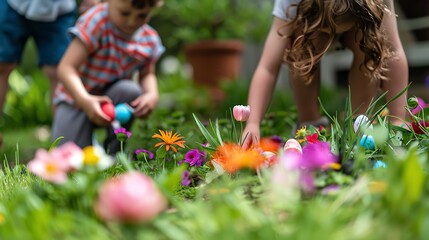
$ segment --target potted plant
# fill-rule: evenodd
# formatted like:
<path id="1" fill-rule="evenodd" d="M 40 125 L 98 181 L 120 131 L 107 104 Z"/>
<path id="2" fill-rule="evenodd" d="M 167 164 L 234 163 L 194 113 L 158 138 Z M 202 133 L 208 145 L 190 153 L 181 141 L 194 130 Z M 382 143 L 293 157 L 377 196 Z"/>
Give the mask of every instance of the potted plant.
<path id="1" fill-rule="evenodd" d="M 193 79 L 197 84 L 209 86 L 213 90 L 214 95 L 221 94 L 219 91 L 220 81 L 228 79 L 236 79 L 240 73 L 241 61 L 241 57 L 244 47 L 244 41 L 260 41 L 264 38 L 270 24 L 270 18 L 271 4 L 265 1 L 235 0 L 169 0 L 163 7 L 159 13 L 164 19 L 168 19 L 172 27 L 167 37 L 164 41 L 168 47 L 174 43 L 179 43 L 187 61 L 192 66 L 193 72 Z"/>

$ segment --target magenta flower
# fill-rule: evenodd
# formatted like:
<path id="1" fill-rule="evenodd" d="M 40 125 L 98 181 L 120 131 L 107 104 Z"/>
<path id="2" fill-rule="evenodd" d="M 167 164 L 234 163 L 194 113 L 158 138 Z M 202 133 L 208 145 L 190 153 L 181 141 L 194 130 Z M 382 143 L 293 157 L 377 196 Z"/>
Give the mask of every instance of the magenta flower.
<path id="1" fill-rule="evenodd" d="M 119 129 L 115 129 L 114 132 L 116 135 L 118 140 L 122 142 L 130 138 L 131 136 L 131 132 L 128 131 L 124 128 L 117 128 Z"/>
<path id="2" fill-rule="evenodd" d="M 303 168 L 312 170 L 313 169 L 323 169 L 327 168 L 331 164 L 337 162 L 337 158 L 331 151 L 329 143 L 321 141 L 316 143 L 310 143 L 304 146 L 303 151 L 301 162 L 298 164 Z"/>
<path id="3" fill-rule="evenodd" d="M 137 171 L 131 171 L 119 176 L 109 179 L 100 187 L 98 197 L 94 204 L 94 209 L 97 216 L 101 219 L 107 221 L 114 221 L 132 223 L 145 222 L 155 217 L 167 207 L 167 200 L 158 189 L 157 187 L 151 178 Z"/>
<path id="4" fill-rule="evenodd" d="M 241 122 L 246 121 L 247 121 L 250 115 L 250 106 L 237 105 L 233 107 L 233 115 L 235 119 L 236 120 Z"/>
<path id="5" fill-rule="evenodd" d="M 145 155 L 146 155 L 150 158 L 148 159 L 153 159 L 154 155 L 151 151 L 144 149 L 137 149 L 135 152 L 136 155 L 138 160 L 143 160 Z"/>
<path id="6" fill-rule="evenodd" d="M 422 130 L 422 128 L 427 129 L 429 126 L 429 121 L 421 121 L 418 123 L 417 123 L 413 121 L 412 123 L 411 121 L 411 127 L 413 131 L 417 134 L 422 134 L 426 133 Z"/>
<path id="7" fill-rule="evenodd" d="M 422 98 L 418 97 L 417 96 L 418 105 L 414 108 L 413 108 L 411 112 L 414 116 L 415 115 L 421 111 L 423 109 L 427 107 L 429 107 L 429 104 L 426 104 Z"/>
<path id="8" fill-rule="evenodd" d="M 194 166 L 199 167 L 203 165 L 205 163 L 206 159 L 206 154 L 203 152 L 197 149 L 190 149 L 185 155 L 184 160 L 183 160 L 178 163 L 179 165 L 185 162 L 189 163 L 190 166 Z"/>
<path id="9" fill-rule="evenodd" d="M 185 170 L 182 175 L 182 186 L 189 186 L 191 182 L 189 178 L 189 171 L 187 170 Z"/>
<path id="10" fill-rule="evenodd" d="M 315 184 L 313 174 L 310 172 L 305 171 L 301 171 L 300 174 L 300 183 L 303 190 L 304 191 L 307 193 L 311 193 L 315 191 Z"/>

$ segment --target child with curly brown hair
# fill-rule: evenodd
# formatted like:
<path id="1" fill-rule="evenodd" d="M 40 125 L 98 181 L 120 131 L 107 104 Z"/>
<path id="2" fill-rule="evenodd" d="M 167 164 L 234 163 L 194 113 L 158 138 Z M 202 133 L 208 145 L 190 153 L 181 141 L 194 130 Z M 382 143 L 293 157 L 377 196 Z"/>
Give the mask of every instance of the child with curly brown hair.
<path id="1" fill-rule="evenodd" d="M 320 86 L 320 60 L 334 42 L 338 41 L 353 52 L 353 61 L 349 74 L 349 80 L 352 108 L 356 115 L 365 113 L 371 101 L 377 94 L 377 90 L 381 87 L 386 93 L 385 98 L 389 100 L 406 88 L 408 83 L 408 65 L 398 32 L 393 0 L 337 0 L 333 1 L 321 0 L 275 0 L 275 6 L 273 11 L 274 19 L 266 40 L 264 49 L 258 65 L 253 76 L 249 92 L 248 103 L 252 110 L 242 137 L 245 138 L 243 147 L 247 148 L 252 145 L 257 145 L 260 138 L 260 124 L 271 99 L 280 67 L 283 62 L 288 64 L 290 72 L 290 84 L 298 112 L 298 127 L 306 125 L 326 125 L 330 123 L 325 117 L 321 117 L 318 97 Z M 391 114 L 390 119 L 393 124 L 401 125 L 405 117 L 406 93 L 390 103 L 389 107 Z"/>

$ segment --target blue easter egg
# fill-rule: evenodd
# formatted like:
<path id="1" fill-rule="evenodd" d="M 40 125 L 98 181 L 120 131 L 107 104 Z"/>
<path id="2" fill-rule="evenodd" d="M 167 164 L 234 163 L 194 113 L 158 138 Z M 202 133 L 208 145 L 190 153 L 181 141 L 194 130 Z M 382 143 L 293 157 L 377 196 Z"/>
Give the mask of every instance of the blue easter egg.
<path id="1" fill-rule="evenodd" d="M 374 163 L 373 168 L 377 169 L 375 168 L 387 168 L 387 164 L 384 162 L 380 160 L 378 160 Z"/>
<path id="2" fill-rule="evenodd" d="M 126 123 L 130 120 L 132 116 L 132 112 L 131 111 L 126 105 L 121 103 L 122 104 L 117 104 L 115 107 L 115 112 L 116 118 L 114 118 L 122 124 L 124 124 Z"/>
<path id="3" fill-rule="evenodd" d="M 360 141 L 359 145 L 363 147 L 367 150 L 374 150 L 375 148 L 375 142 L 374 138 L 370 135 L 366 136 L 368 135 L 363 135 Z"/>

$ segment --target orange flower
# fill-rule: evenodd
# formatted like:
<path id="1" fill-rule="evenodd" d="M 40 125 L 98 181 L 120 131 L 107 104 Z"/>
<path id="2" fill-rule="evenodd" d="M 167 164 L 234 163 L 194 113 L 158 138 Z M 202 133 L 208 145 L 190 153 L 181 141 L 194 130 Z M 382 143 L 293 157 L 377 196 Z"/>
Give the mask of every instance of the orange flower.
<path id="1" fill-rule="evenodd" d="M 263 151 L 267 151 L 275 153 L 277 153 L 281 147 L 281 143 L 276 141 L 271 138 L 268 138 L 264 137 L 263 139 L 262 137 L 259 143 L 259 147 L 262 148 Z"/>
<path id="2" fill-rule="evenodd" d="M 226 144 L 219 146 L 216 151 L 213 155 L 213 161 L 221 165 L 224 170 L 230 173 L 234 173 L 239 169 L 248 167 L 249 168 L 256 169 L 260 167 L 264 162 L 266 158 L 263 156 L 261 152 L 254 149 L 243 150 L 238 144 L 226 143 Z"/>
<path id="3" fill-rule="evenodd" d="M 151 137 L 154 138 L 158 138 L 162 140 L 162 141 L 154 145 L 157 147 L 165 145 L 166 147 L 166 151 L 169 151 L 170 147 L 175 152 L 177 152 L 177 150 L 175 146 L 173 145 L 176 145 L 182 148 L 186 148 L 184 146 L 185 140 L 180 140 L 184 137 L 176 133 L 173 134 L 172 131 L 167 131 L 159 130 L 160 134 L 155 134 Z"/>

